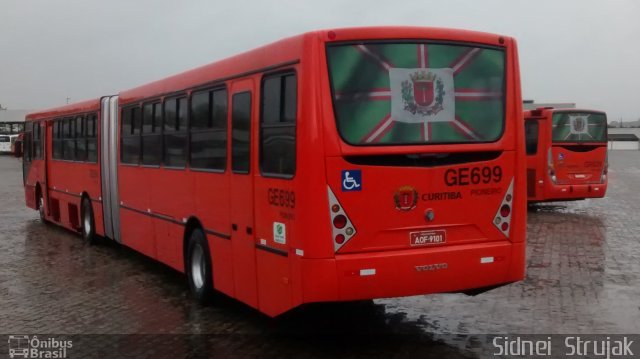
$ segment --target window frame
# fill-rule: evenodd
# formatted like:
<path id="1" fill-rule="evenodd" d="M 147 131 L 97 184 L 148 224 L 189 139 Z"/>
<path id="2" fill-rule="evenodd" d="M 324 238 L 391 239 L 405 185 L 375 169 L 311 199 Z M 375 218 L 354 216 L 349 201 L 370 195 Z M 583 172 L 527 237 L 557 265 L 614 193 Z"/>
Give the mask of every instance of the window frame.
<path id="1" fill-rule="evenodd" d="M 171 94 L 170 96 L 166 96 L 161 99 L 161 107 L 163 115 L 162 119 L 161 142 L 162 146 L 161 151 L 161 167 L 163 168 L 177 170 L 185 170 L 189 167 L 190 147 L 189 149 L 190 139 L 190 93 L 186 91 Z M 167 144 L 166 137 L 174 135 L 185 135 L 185 154 L 184 163 L 182 166 L 170 165 L 166 164 L 166 146 Z M 167 132 L 166 124 L 167 120 L 166 109 L 167 101 L 176 100 L 175 116 L 175 127 L 171 130 Z M 180 115 L 180 99 L 186 99 L 186 110 L 184 128 L 181 127 L 179 119 Z M 178 126 L 177 130 L 174 128 Z"/>
<path id="2" fill-rule="evenodd" d="M 251 131 L 252 133 L 252 108 L 254 99 L 253 92 L 250 88 L 246 90 L 241 90 L 232 94 L 231 99 L 231 145 L 231 173 L 239 175 L 251 175 L 251 162 L 252 158 L 251 154 L 252 140 Z M 249 135 L 248 144 L 248 169 L 245 171 L 241 171 L 234 169 L 234 165 L 236 161 L 234 159 L 234 148 L 233 144 L 234 138 L 233 131 L 234 133 L 234 118 L 233 114 L 236 107 L 234 103 L 234 98 L 239 95 L 243 95 L 248 93 L 249 97 L 249 127 L 248 131 Z"/>
<path id="3" fill-rule="evenodd" d="M 120 112 L 120 151 L 119 162 L 121 165 L 134 166 L 140 166 L 142 154 L 141 136 L 142 128 L 142 108 L 140 103 L 133 103 L 121 107 Z M 125 138 L 133 138 L 138 137 L 138 147 L 137 162 L 124 162 L 124 142 Z M 137 107 L 139 114 L 140 128 L 136 134 L 133 112 Z M 129 122 L 128 127 L 129 129 L 128 134 L 124 134 L 125 126 L 125 111 L 128 112 L 128 118 Z"/>
<path id="4" fill-rule="evenodd" d="M 540 133 L 540 120 L 538 119 L 525 120 L 525 152 L 527 156 L 533 156 L 537 155 L 539 151 Z M 529 132 L 528 131 L 528 127 L 535 128 L 535 147 L 534 151 L 530 151 L 530 139 L 528 136 Z"/>
<path id="5" fill-rule="evenodd" d="M 163 146 L 164 138 L 164 108 L 162 99 L 156 98 L 157 99 L 148 100 L 140 104 L 141 121 L 140 138 L 140 151 L 139 164 L 141 167 L 154 168 L 160 168 L 163 163 L 163 156 L 164 150 Z M 149 163 L 144 163 L 145 151 L 144 141 L 145 137 L 153 137 L 151 136 L 159 137 L 159 148 L 160 154 L 157 162 L 151 164 Z M 146 132 L 144 127 L 145 125 L 145 107 L 151 106 L 151 125 L 150 132 Z M 157 105 L 159 105 L 160 113 L 159 117 L 156 116 Z M 159 124 L 155 122 L 159 120 Z"/>
<path id="6" fill-rule="evenodd" d="M 193 89 L 189 95 L 189 114 L 188 157 L 188 166 L 190 170 L 197 172 L 205 172 L 222 174 L 226 173 L 229 162 L 229 143 L 230 145 L 229 136 L 230 115 L 229 108 L 229 91 L 225 83 L 210 87 Z M 225 140 L 224 151 L 225 149 L 224 164 L 221 168 L 214 168 L 194 167 L 192 163 L 192 138 L 194 133 L 215 133 L 221 131 L 221 129 L 215 127 L 213 122 L 211 127 L 193 129 L 193 122 L 192 99 L 194 94 L 205 92 L 209 93 L 209 119 L 213 121 L 214 93 L 222 90 L 225 94 L 224 137 Z"/>
<path id="7" fill-rule="evenodd" d="M 87 163 L 97 163 L 99 159 L 100 151 L 98 137 L 99 132 L 98 125 L 99 121 L 99 117 L 97 112 L 93 112 L 84 115 L 84 138 L 86 146 L 85 150 L 86 154 L 84 162 Z M 96 153 L 95 161 L 89 159 L 89 141 L 95 141 Z M 88 127 L 89 122 L 93 122 L 92 127 L 92 133 L 88 133 Z"/>
<path id="8" fill-rule="evenodd" d="M 258 143 L 258 157 L 260 176 L 267 178 L 273 178 L 291 180 L 295 178 L 297 171 L 297 161 L 298 127 L 299 89 L 298 74 L 295 68 L 291 68 L 263 74 L 260 87 L 260 101 L 259 105 L 260 109 L 258 128 L 259 126 Z M 266 172 L 263 168 L 263 156 L 264 152 L 263 139 L 265 127 L 269 128 L 286 127 L 294 127 L 294 148 L 293 173 L 289 174 Z M 264 94 L 264 86 L 266 81 L 273 78 L 280 78 L 280 121 L 278 124 L 265 124 L 264 119 L 264 108 L 263 104 Z M 295 79 L 295 119 L 292 125 L 283 121 L 285 108 L 285 98 L 283 88 L 284 80 L 288 75 L 293 75 Z"/>
<path id="9" fill-rule="evenodd" d="M 325 43 L 324 47 L 325 73 L 328 78 L 329 83 L 331 106 L 331 113 L 340 141 L 347 145 L 358 148 L 393 147 L 398 148 L 416 146 L 435 146 L 462 145 L 495 144 L 503 140 L 507 131 L 507 106 L 509 94 L 514 91 L 510 87 L 509 79 L 511 75 L 509 65 L 511 58 L 508 48 L 480 42 L 447 40 L 436 40 L 424 38 L 415 39 L 399 38 L 394 38 L 390 39 L 352 40 L 329 42 Z M 336 90 L 335 90 L 330 59 L 329 48 L 334 47 L 353 45 L 384 45 L 386 44 L 413 44 L 436 45 L 467 47 L 498 51 L 502 53 L 503 62 L 502 85 L 503 93 L 501 98 L 502 104 L 501 108 L 502 112 L 501 130 L 495 139 L 483 141 L 422 142 L 398 143 L 369 143 L 353 142 L 349 141 L 340 129 L 336 105 Z"/>

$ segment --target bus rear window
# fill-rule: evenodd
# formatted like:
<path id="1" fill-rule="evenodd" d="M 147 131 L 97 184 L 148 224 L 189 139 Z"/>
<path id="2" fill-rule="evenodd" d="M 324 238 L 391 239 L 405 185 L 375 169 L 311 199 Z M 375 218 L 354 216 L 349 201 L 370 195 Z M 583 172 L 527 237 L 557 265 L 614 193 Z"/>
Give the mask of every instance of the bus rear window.
<path id="1" fill-rule="evenodd" d="M 607 122 L 606 115 L 602 113 L 576 112 L 555 112 L 552 118 L 552 139 L 554 143 L 563 142 L 607 142 Z"/>
<path id="2" fill-rule="evenodd" d="M 503 49 L 438 43 L 408 42 L 364 42 L 328 45 L 327 53 L 333 103 L 339 133 L 344 141 L 353 145 L 389 145 L 490 142 L 500 139 L 504 126 L 505 55 Z"/>

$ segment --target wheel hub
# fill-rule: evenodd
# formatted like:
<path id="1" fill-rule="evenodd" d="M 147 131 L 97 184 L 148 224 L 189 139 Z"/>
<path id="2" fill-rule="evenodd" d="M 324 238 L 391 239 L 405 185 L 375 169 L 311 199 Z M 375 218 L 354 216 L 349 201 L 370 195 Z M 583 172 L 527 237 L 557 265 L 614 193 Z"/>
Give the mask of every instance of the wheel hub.
<path id="1" fill-rule="evenodd" d="M 192 254 L 191 268 L 191 272 L 194 286 L 199 289 L 203 287 L 204 284 L 205 272 L 204 251 L 200 245 L 195 245 Z"/>

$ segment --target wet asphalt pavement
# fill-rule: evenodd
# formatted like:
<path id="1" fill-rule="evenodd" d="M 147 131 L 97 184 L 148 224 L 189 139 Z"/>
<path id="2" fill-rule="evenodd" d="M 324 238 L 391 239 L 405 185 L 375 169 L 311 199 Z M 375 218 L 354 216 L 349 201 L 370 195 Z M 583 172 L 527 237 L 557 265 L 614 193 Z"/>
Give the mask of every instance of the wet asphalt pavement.
<path id="1" fill-rule="evenodd" d="M 432 295 L 349 303 L 314 304 L 301 307 L 273 320 L 233 300 L 222 299 L 212 307 L 201 308 L 189 296 L 185 280 L 182 275 L 126 248 L 110 243 L 86 246 L 79 236 L 57 227 L 40 223 L 35 212 L 25 207 L 20 160 L 0 155 L 0 334 L 155 334 L 135 337 L 115 337 L 128 342 L 127 354 L 162 357 L 239 356 L 315 357 L 345 355 L 352 357 L 375 356 L 442 358 L 484 356 L 488 354 L 477 348 L 476 335 L 480 333 L 574 333 L 587 334 L 640 333 L 640 151 L 610 152 L 609 188 L 605 199 L 541 205 L 530 208 L 528 221 L 527 276 L 524 281 L 472 297 L 459 294 Z M 100 356 L 117 356 L 103 347 Z M 156 334 L 182 334 L 177 336 L 160 336 Z"/>

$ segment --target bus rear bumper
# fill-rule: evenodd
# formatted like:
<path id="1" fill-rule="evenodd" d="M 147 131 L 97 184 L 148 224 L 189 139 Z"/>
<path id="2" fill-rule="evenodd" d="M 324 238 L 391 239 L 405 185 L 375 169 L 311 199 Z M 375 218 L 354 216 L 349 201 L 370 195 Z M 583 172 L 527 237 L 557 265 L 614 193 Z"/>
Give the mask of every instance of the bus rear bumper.
<path id="1" fill-rule="evenodd" d="M 546 198 L 550 200 L 568 200 L 590 198 L 601 198 L 605 196 L 607 185 L 606 181 L 605 183 L 570 185 L 552 185 L 546 188 Z"/>
<path id="2" fill-rule="evenodd" d="M 522 280 L 525 272 L 525 242 L 515 243 L 504 241 L 498 242 L 395 251 L 337 255 L 335 261 L 335 286 L 325 281 L 332 276 L 310 271 L 309 278 L 322 277 L 324 281 L 314 281 L 313 285 L 303 296 L 303 302 L 334 300 L 344 301 L 417 295 L 436 293 L 468 291 L 474 289 L 494 286 Z M 322 298 L 313 298 L 313 293 L 320 294 Z M 322 290 L 323 284 L 327 285 L 326 292 Z M 325 296 L 330 293 L 334 295 Z"/>

